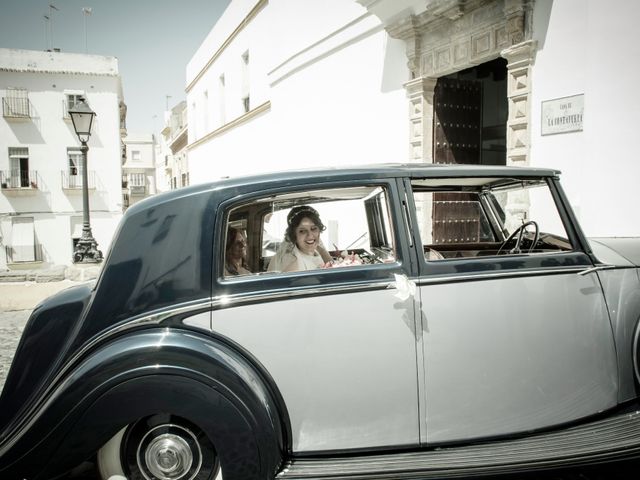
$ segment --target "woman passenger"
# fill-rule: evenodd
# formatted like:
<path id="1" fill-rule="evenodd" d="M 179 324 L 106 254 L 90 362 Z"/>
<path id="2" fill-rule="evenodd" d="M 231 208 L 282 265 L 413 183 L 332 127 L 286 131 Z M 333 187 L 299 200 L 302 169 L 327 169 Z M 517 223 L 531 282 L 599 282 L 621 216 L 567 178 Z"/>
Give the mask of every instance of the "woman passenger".
<path id="1" fill-rule="evenodd" d="M 251 273 L 246 262 L 247 246 L 246 238 L 244 232 L 238 228 L 229 227 L 227 234 L 225 252 L 225 269 L 224 276 L 230 276 L 245 275 Z"/>

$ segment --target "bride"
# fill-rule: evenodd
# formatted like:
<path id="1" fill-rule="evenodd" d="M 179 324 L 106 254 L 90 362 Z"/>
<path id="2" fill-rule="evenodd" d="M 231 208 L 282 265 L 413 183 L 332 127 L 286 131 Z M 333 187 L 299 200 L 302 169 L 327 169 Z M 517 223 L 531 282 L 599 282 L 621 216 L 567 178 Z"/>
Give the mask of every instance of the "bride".
<path id="1" fill-rule="evenodd" d="M 322 222 L 318 213 L 313 207 L 303 205 L 292 208 L 287 217 L 287 228 L 285 232 L 285 239 L 279 247 L 277 252 L 270 262 L 268 271 L 292 272 L 322 268 L 326 263 L 331 262 L 331 257 L 321 243 L 320 235 L 326 228 Z"/>

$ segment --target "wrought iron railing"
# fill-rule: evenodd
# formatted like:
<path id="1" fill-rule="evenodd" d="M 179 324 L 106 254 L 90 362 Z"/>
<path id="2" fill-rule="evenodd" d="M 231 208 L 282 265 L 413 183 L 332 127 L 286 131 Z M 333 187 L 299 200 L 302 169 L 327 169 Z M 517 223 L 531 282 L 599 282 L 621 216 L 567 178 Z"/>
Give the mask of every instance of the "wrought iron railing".
<path id="1" fill-rule="evenodd" d="M 16 169 L 12 170 L 0 171 L 0 189 L 38 189 L 38 175 L 36 170 L 22 170 Z"/>
<path id="2" fill-rule="evenodd" d="M 9 245 L 5 246 L 5 250 L 7 263 L 34 262 L 41 262 L 43 259 L 43 252 L 42 245 L 38 243 L 28 245 Z"/>
<path id="3" fill-rule="evenodd" d="M 83 184 L 83 180 L 82 171 L 79 169 L 69 171 L 61 171 L 62 187 L 63 189 L 68 190 L 82 189 Z M 87 171 L 88 181 L 87 185 L 88 189 L 95 189 L 95 171 Z"/>
<path id="4" fill-rule="evenodd" d="M 2 99 L 3 117 L 22 118 L 30 118 L 30 106 L 28 98 L 12 97 L 3 97 Z"/>

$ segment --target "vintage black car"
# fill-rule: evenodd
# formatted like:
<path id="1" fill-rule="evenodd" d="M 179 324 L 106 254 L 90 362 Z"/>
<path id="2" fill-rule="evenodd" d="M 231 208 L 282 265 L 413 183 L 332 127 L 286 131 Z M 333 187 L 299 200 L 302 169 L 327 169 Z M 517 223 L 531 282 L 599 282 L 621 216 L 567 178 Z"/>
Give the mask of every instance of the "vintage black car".
<path id="1" fill-rule="evenodd" d="M 231 179 L 191 187 L 152 197 L 127 209 L 96 283 L 70 288 L 39 304 L 28 320 L 0 399 L 0 479 L 52 479 L 87 461 L 94 461 L 102 479 L 382 479 L 464 477 L 611 461 L 640 453 L 639 371 L 640 241 L 631 238 L 589 239 L 584 236 L 559 182 L 559 172 L 549 169 L 411 164 L 301 171 Z"/>

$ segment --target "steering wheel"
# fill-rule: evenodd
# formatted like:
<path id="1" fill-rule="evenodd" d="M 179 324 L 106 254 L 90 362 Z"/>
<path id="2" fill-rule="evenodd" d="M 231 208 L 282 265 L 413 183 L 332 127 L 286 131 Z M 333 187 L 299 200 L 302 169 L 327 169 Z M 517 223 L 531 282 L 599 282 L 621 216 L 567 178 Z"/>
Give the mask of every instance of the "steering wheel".
<path id="1" fill-rule="evenodd" d="M 537 243 L 539 239 L 539 229 L 538 225 L 535 221 L 531 220 L 524 223 L 514 230 L 508 237 L 501 245 L 497 253 L 499 256 L 501 253 L 513 239 L 517 237 L 515 245 L 509 252 L 511 254 L 518 254 L 522 252 L 520 248 L 525 231 L 528 226 L 534 226 L 534 237 L 532 242 L 530 246 L 527 251 L 528 254 L 533 250 Z"/>

